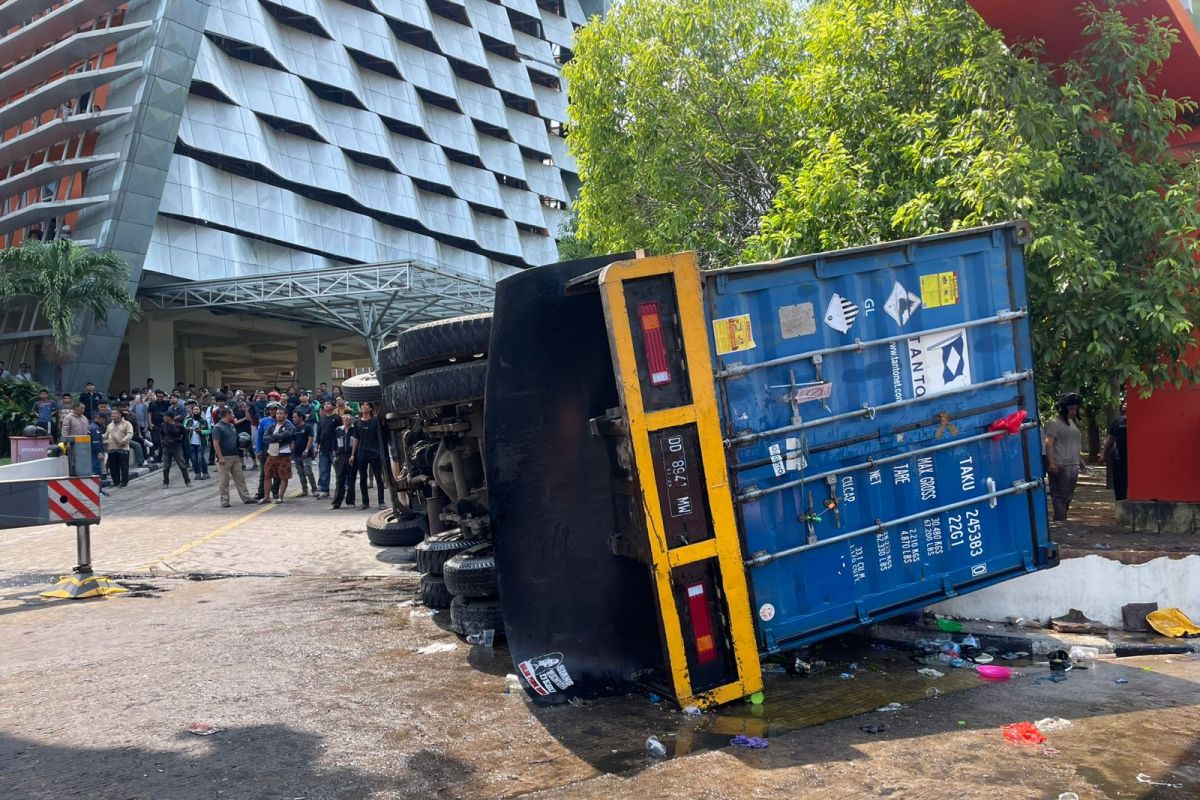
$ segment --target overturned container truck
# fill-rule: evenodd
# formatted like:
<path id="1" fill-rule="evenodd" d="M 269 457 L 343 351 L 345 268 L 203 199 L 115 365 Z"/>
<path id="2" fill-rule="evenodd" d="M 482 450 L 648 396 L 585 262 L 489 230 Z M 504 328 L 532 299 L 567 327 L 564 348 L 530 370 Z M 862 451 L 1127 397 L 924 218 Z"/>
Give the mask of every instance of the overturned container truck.
<path id="1" fill-rule="evenodd" d="M 1048 539 L 1023 255 L 1029 228 L 1013 223 L 842 251 L 702 272 L 691 254 L 572 262 L 527 270 L 499 282 L 488 350 L 481 454 L 503 625 L 518 673 L 533 700 L 552 704 L 633 684 L 673 696 L 680 705 L 725 703 L 761 689 L 761 658 L 1056 564 L 1056 548 Z"/>

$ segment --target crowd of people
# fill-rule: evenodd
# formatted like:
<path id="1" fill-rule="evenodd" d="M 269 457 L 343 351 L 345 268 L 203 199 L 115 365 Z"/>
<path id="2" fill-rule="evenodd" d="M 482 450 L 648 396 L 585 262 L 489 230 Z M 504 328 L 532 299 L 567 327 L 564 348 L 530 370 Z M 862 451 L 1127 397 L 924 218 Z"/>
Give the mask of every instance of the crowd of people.
<path id="1" fill-rule="evenodd" d="M 78 395 L 67 393 L 56 399 L 43 389 L 33 407 L 39 426 L 55 439 L 90 436 L 94 474 L 110 476 L 111 488 L 128 487 L 131 464 L 161 463 L 163 487 L 170 487 L 173 468 L 185 486 L 217 476 L 220 506 L 231 506 L 230 482 L 241 503 L 282 503 L 294 478 L 301 490 L 293 496 L 330 499 L 330 508 L 354 508 L 357 495 L 363 509 L 371 508 L 369 490 L 374 486 L 379 509 L 385 508 L 384 459 L 389 456 L 373 403 L 345 401 L 339 388 L 322 383 L 313 391 L 295 388 L 245 391 L 224 386 L 215 391 L 179 383 L 169 393 L 148 379 L 145 386 L 110 397 L 97 391 L 90 381 Z M 257 472 L 257 489 L 252 495 L 245 472 Z"/>

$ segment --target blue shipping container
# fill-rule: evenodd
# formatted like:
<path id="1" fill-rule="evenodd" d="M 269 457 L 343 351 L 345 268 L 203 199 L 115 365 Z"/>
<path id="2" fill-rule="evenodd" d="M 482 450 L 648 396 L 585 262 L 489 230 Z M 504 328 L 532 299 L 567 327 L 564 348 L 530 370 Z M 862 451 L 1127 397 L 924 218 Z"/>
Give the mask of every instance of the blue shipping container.
<path id="1" fill-rule="evenodd" d="M 499 284 L 487 375 L 485 463 L 501 602 L 514 665 L 534 701 L 553 704 L 634 684 L 701 706 L 733 701 L 763 688 L 759 656 L 812 642 L 1047 566 L 1057 559 L 1048 535 L 1022 250 L 1029 228 L 1015 223 L 755 265 L 701 272 L 692 254 L 608 258 L 534 268 Z"/>
<path id="2" fill-rule="evenodd" d="M 1048 538 L 1023 254 L 1029 230 L 1022 224 L 1012 224 L 707 273 L 704 285 L 712 319 L 712 344 L 735 503 L 744 542 L 760 649 L 766 653 L 796 646 L 1053 564 L 1055 552 Z M 991 424 L 1024 410 L 1028 414 L 1014 436 L 990 431 Z"/>

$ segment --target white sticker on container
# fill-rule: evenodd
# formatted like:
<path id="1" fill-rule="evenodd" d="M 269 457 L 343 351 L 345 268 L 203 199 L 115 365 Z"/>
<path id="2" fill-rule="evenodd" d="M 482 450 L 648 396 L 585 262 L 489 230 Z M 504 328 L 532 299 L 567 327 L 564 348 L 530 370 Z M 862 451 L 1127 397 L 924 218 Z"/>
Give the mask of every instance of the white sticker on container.
<path id="1" fill-rule="evenodd" d="M 958 329 L 953 331 L 922 335 L 908 340 L 910 360 L 910 374 L 915 398 L 933 396 L 972 384 L 967 333 L 965 329 Z"/>
<path id="2" fill-rule="evenodd" d="M 780 445 L 776 443 L 767 447 L 770 454 L 773 470 L 776 477 L 784 475 L 785 471 L 784 460 L 782 456 Z"/>
<path id="3" fill-rule="evenodd" d="M 904 327 L 909 321 L 912 315 L 920 306 L 922 302 L 920 297 L 906 289 L 900 283 L 896 282 L 890 295 L 884 304 L 884 310 L 899 326 Z"/>
<path id="4" fill-rule="evenodd" d="M 831 298 L 825 312 L 824 322 L 832 329 L 843 334 L 848 333 L 859 313 L 859 309 L 854 303 L 838 294 L 834 293 Z"/>
<path id="5" fill-rule="evenodd" d="M 775 608 L 771 603 L 767 603 L 760 606 L 758 613 L 761 620 L 765 622 L 771 621 L 775 615 Z"/>
<path id="6" fill-rule="evenodd" d="M 807 464 L 806 460 L 802 452 L 799 438 L 793 437 L 786 438 L 786 470 L 790 472 L 795 472 L 800 471 L 806 468 Z"/>
<path id="7" fill-rule="evenodd" d="M 790 339 L 815 333 L 817 328 L 813 303 L 808 302 L 798 304 L 779 307 L 779 316 L 781 336 L 785 339 Z"/>

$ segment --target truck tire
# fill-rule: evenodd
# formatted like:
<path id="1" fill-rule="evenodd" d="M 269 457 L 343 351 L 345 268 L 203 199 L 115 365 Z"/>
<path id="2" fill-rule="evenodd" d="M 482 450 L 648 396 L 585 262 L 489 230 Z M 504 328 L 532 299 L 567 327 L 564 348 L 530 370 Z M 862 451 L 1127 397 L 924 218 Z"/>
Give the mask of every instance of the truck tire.
<path id="1" fill-rule="evenodd" d="M 437 367 L 413 374 L 391 385 L 398 387 L 392 401 L 396 406 L 395 411 L 416 410 L 464 403 L 482 399 L 485 391 L 487 367 L 486 358 L 474 361 Z"/>
<path id="2" fill-rule="evenodd" d="M 504 626 L 501 607 L 498 600 L 490 599 L 470 599 L 463 597 L 454 597 L 450 607 L 451 629 L 456 633 L 464 637 L 480 633 L 485 630 L 493 630 L 498 638 L 504 636 Z"/>
<path id="3" fill-rule="evenodd" d="M 415 326 L 399 333 L 395 344 L 379 351 L 380 367 L 392 379 L 416 373 L 425 369 L 486 354 L 492 327 L 492 313 L 484 313 L 434 321 Z"/>
<path id="4" fill-rule="evenodd" d="M 414 414 L 419 409 L 408 407 L 407 378 L 401 378 L 387 384 L 383 391 L 383 408 L 388 415 L 395 414 L 404 416 Z"/>
<path id="5" fill-rule="evenodd" d="M 484 543 L 483 539 L 464 533 L 459 529 L 454 529 L 427 538 L 415 547 L 417 571 L 433 575 L 441 575 L 444 565 L 451 557 L 468 548 Z"/>
<path id="6" fill-rule="evenodd" d="M 443 566 L 443 577 L 450 594 L 456 597 L 479 598 L 495 597 L 498 592 L 497 579 L 493 545 L 485 543 L 464 550 L 449 559 Z"/>
<path id="7" fill-rule="evenodd" d="M 363 402 L 380 403 L 383 398 L 383 392 L 376 375 L 374 372 L 368 372 L 345 379 L 341 385 L 342 395 L 347 402 Z"/>
<path id="8" fill-rule="evenodd" d="M 423 574 L 420 577 L 420 596 L 423 603 L 427 608 L 440 610 L 449 608 L 453 598 L 450 594 L 442 577 Z"/>
<path id="9" fill-rule="evenodd" d="M 400 546 L 411 547 L 420 543 L 424 538 L 428 530 L 428 518 L 424 515 L 397 515 L 394 510 L 388 509 L 376 513 L 369 517 L 366 524 L 368 540 L 372 545 L 389 547 Z"/>

